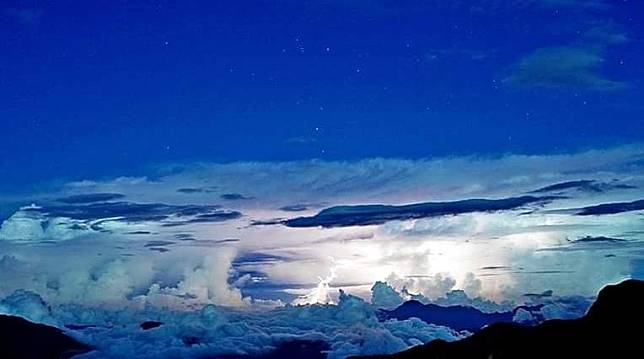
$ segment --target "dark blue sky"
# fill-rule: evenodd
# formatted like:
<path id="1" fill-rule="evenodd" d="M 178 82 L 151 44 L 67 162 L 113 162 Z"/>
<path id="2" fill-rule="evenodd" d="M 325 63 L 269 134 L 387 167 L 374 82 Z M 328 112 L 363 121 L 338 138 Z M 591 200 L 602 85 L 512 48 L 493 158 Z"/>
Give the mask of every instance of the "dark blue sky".
<path id="1" fill-rule="evenodd" d="M 547 153 L 606 147 L 644 141 L 644 105 L 642 89 L 644 54 L 644 3 L 638 1 L 560 0 L 397 1 L 383 0 L 357 1 L 274 1 L 135 2 L 129 1 L 3 1 L 0 12 L 0 189 L 25 188 L 57 178 L 74 179 L 141 173 L 150 165 L 182 161 L 287 160 L 313 158 L 352 159 L 377 156 L 414 158 L 464 154 Z"/>

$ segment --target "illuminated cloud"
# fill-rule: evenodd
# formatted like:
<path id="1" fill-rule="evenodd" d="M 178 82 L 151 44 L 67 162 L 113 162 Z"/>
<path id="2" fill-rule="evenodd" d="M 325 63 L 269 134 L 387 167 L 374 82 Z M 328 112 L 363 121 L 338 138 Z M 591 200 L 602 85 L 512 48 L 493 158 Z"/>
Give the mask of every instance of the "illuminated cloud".
<path id="1" fill-rule="evenodd" d="M 415 319 L 380 321 L 375 313 L 378 307 L 391 309 L 412 298 L 426 304 L 471 306 L 482 312 L 506 312 L 521 304 L 537 305 L 541 309 L 513 315 L 515 320 L 528 321 L 577 316 L 586 308 L 587 298 L 604 285 L 641 273 L 641 225 L 636 208 L 607 215 L 576 215 L 579 210 L 608 203 L 628 204 L 644 196 L 644 150 L 637 146 L 562 155 L 445 158 L 426 160 L 375 159 L 350 162 L 307 161 L 275 163 L 195 164 L 153 179 L 125 178 L 69 183 L 39 200 L 41 207 L 27 205 L 5 220 L 0 230 L 0 269 L 5 275 L 0 283 L 0 310 L 75 328 L 74 333 L 99 349 L 96 355 L 133 356 L 256 354 L 290 340 L 310 340 L 328 343 L 331 358 L 362 354 L 395 352 L 437 338 L 452 340 L 463 334 Z M 252 221 L 279 218 L 291 213 L 279 207 L 300 203 L 306 208 L 293 208 L 304 217 L 315 218 L 319 203 L 333 207 L 381 203 L 397 211 L 407 203 L 440 203 L 428 216 L 400 216 L 383 221 L 370 219 L 364 226 L 300 227 L 250 225 Z M 535 201 L 475 202 L 476 206 L 463 206 L 467 198 L 531 198 Z M 239 192 L 255 200 L 223 201 L 218 195 Z M 139 325 L 150 320 L 164 323 L 144 332 Z M 182 188 L 216 188 L 216 192 L 176 191 Z M 625 238 L 629 241 L 597 240 L 601 238 Z M 541 197 L 556 195 L 556 199 L 543 202 Z M 549 296 L 524 296 L 549 291 Z M 71 262 L 69 253 L 82 253 Z"/>
<path id="2" fill-rule="evenodd" d="M 373 282 L 387 280 L 397 290 L 438 299 L 453 290 L 461 290 L 469 296 L 500 301 L 552 289 L 563 294 L 594 292 L 605 283 L 629 276 L 638 253 L 636 244 L 640 239 L 637 207 L 607 216 L 576 215 L 576 210 L 608 203 L 627 204 L 644 197 L 644 150 L 638 145 L 612 149 L 539 156 L 511 155 L 494 158 L 458 157 L 417 160 L 373 159 L 348 162 L 305 161 L 270 163 L 193 164 L 146 178 L 121 178 L 69 183 L 38 200 L 42 207 L 28 205 L 5 220 L 0 229 L 0 247 L 8 267 L 13 257 L 23 269 L 12 272 L 16 279 L 0 282 L 0 293 L 8 294 L 17 289 L 31 290 L 50 302 L 125 303 L 166 303 L 181 307 L 221 301 L 240 306 L 265 300 L 287 303 L 313 292 L 334 267 L 336 277 L 319 291 L 326 293 L 314 301 L 337 301 L 337 288 L 368 299 Z M 283 221 L 293 208 L 304 217 L 315 219 L 320 203 L 331 208 L 357 208 L 370 203 L 383 203 L 376 209 L 394 209 L 397 214 L 409 203 L 430 203 L 434 211 L 383 218 L 379 210 L 358 227 L 348 226 L 344 217 L 327 228 L 316 222 L 307 227 L 252 226 L 253 221 Z M 483 202 L 467 207 L 467 198 L 535 198 L 534 202 Z M 629 239 L 628 243 L 586 243 L 574 241 L 585 236 Z M 218 196 L 227 193 L 242 193 L 254 201 L 223 201 Z M 103 301 L 89 293 L 97 287 L 107 294 Z M 69 252 L 88 254 L 74 261 L 65 260 Z M 209 188 L 211 192 L 176 191 L 183 188 Z M 208 286 L 214 270 L 219 274 L 213 288 Z M 559 197 L 552 201 L 535 200 L 552 194 Z M 597 276 L 583 276 L 591 267 Z M 107 274 L 120 283 L 107 283 Z M 287 207 L 298 203 L 307 205 L 295 208 Z"/>

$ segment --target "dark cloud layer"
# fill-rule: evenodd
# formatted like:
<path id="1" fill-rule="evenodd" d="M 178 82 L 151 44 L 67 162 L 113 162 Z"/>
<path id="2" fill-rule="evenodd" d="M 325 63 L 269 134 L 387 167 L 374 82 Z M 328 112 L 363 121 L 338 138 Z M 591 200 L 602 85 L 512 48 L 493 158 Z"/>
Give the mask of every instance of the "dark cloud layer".
<path id="1" fill-rule="evenodd" d="M 246 200 L 255 199 L 252 197 L 247 197 L 241 194 L 237 193 L 228 193 L 220 195 L 220 198 L 224 200 Z"/>
<path id="2" fill-rule="evenodd" d="M 586 192 L 598 192 L 596 193 L 605 192 L 610 190 L 623 189 L 633 189 L 637 187 L 621 183 L 612 183 L 600 182 L 593 180 L 577 180 L 575 181 L 570 181 L 558 183 L 540 188 L 531 192 L 532 193 L 543 193 L 560 192 L 568 190 L 576 190 Z"/>
<path id="3" fill-rule="evenodd" d="M 314 208 L 319 208 L 324 207 L 325 204 L 321 203 L 293 203 L 295 204 L 286 205 L 279 208 L 278 209 L 282 211 L 289 212 L 299 212 L 308 210 Z"/>
<path id="4" fill-rule="evenodd" d="M 581 216 L 592 215 L 598 215 L 615 214 L 625 212 L 629 212 L 633 211 L 644 210 L 644 199 L 630 202 L 621 202 L 601 204 L 598 205 L 585 207 L 580 209 L 576 214 Z"/>
<path id="5" fill-rule="evenodd" d="M 295 212 L 304 211 L 308 209 L 308 208 L 306 205 L 302 204 L 292 204 L 294 205 L 289 205 L 278 208 L 283 211 L 290 212 Z"/>
<path id="6" fill-rule="evenodd" d="M 158 240 L 154 241 L 151 241 L 145 244 L 144 247 L 163 247 L 168 246 L 174 244 L 174 242 L 169 241 L 165 241 Z"/>
<path id="7" fill-rule="evenodd" d="M 196 223 L 213 223 L 222 222 L 230 220 L 237 219 L 242 217 L 242 213 L 238 211 L 219 210 L 211 213 L 199 214 L 189 219 L 181 221 L 175 221 L 164 223 L 163 226 L 169 227 L 186 225 Z"/>
<path id="8" fill-rule="evenodd" d="M 627 240 L 617 238 L 601 236 L 586 236 L 573 241 L 576 242 L 584 243 L 599 242 L 624 242 Z"/>
<path id="9" fill-rule="evenodd" d="M 55 205 L 43 207 L 42 211 L 47 213 L 53 217 L 66 217 L 78 220 L 96 220 L 117 217 L 124 221 L 134 222 L 141 221 L 159 221 L 167 219 L 171 216 L 183 217 L 186 216 L 196 216 L 206 214 L 215 213 L 221 206 L 213 205 L 174 205 L 158 203 L 137 203 L 120 201 L 122 202 L 104 202 L 81 205 L 72 204 L 68 205 Z"/>
<path id="10" fill-rule="evenodd" d="M 75 221 L 67 226 L 70 230 L 91 230 L 99 232 L 111 232 L 104 228 L 103 223 L 110 221 L 118 221 L 131 223 L 144 222 L 158 222 L 163 226 L 169 227 L 174 226 L 181 226 L 194 223 L 216 223 L 240 218 L 243 214 L 239 211 L 223 210 L 217 205 L 177 205 L 158 203 L 110 202 L 83 203 L 90 200 L 90 198 L 71 199 L 80 202 L 71 204 L 53 204 L 40 207 L 28 207 L 21 209 L 28 218 L 33 218 L 41 221 L 43 229 L 49 226 L 52 218 L 68 218 Z M 149 231 L 131 231 L 126 233 L 140 235 L 153 234 Z"/>
<path id="11" fill-rule="evenodd" d="M 270 254 L 264 253 L 260 253 L 250 252 L 237 256 L 233 262 L 234 266 L 248 265 L 259 264 L 267 264 L 281 262 L 285 261 L 287 258 Z"/>
<path id="12" fill-rule="evenodd" d="M 211 193 L 217 188 L 213 186 L 209 186 L 211 187 L 200 187 L 196 188 L 192 187 L 181 188 L 177 190 L 177 192 L 186 194 L 205 193 Z"/>
<path id="13" fill-rule="evenodd" d="M 124 198 L 125 196 L 123 194 L 113 193 L 92 193 L 86 194 L 73 195 L 57 199 L 56 201 L 58 202 L 70 204 L 85 204 L 90 203 L 110 201 Z"/>
<path id="14" fill-rule="evenodd" d="M 393 205 L 375 205 L 337 206 L 326 209 L 311 217 L 301 217 L 285 220 L 280 223 L 290 227 L 332 227 L 355 226 L 381 224 L 393 220 L 402 220 L 477 212 L 484 212 L 510 210 L 529 205 L 544 204 L 558 197 L 552 197 L 523 196 L 503 199 L 471 199 L 448 202 L 431 202 L 397 206 Z"/>

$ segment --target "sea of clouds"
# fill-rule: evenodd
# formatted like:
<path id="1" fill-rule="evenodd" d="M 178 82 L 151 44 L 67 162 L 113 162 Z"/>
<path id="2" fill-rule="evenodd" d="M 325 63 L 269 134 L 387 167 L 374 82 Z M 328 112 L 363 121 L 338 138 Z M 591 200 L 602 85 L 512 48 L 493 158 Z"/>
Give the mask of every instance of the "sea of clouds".
<path id="1" fill-rule="evenodd" d="M 636 201 L 644 197 L 644 152 L 641 147 L 631 146 L 608 150 L 544 156 L 507 155 L 496 158 L 467 157 L 418 160 L 375 159 L 351 162 L 308 161 L 275 163 L 198 164 L 162 167 L 148 177 L 76 181 L 53 187 L 41 193 L 1 198 L 4 216 L 0 232 L 0 311 L 57 326 L 98 349 L 87 357 L 194 357 L 217 354 L 256 354 L 292 339 L 320 340 L 329 343 L 330 358 L 361 354 L 393 352 L 437 338 L 454 340 L 469 334 L 415 320 L 378 320 L 378 309 L 391 309 L 410 299 L 442 305 L 468 305 L 485 312 L 513 310 L 517 305 L 539 305 L 538 310 L 515 310 L 516 322 L 581 316 L 600 287 L 642 273 L 642 210 L 629 210 L 614 214 L 585 216 L 577 214 L 579 208 L 605 203 Z M 546 204 L 504 211 L 484 211 L 392 221 L 376 225 L 329 228 L 288 228 L 275 219 L 315 215 L 322 209 L 338 205 L 391 204 L 483 198 L 506 198 L 545 189 L 558 198 Z M 138 325 L 150 319 L 165 323 L 157 328 L 143 331 Z M 587 236 L 617 240 L 579 241 Z M 547 186 L 563 183 L 563 189 L 552 192 Z"/>

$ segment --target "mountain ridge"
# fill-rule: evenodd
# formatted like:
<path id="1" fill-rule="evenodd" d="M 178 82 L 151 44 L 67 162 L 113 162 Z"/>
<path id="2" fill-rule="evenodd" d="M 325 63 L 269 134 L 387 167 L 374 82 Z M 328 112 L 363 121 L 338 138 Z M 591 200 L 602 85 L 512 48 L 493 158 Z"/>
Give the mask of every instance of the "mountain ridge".
<path id="1" fill-rule="evenodd" d="M 639 331 L 644 319 L 644 281 L 629 279 L 615 285 L 608 285 L 601 290 L 595 302 L 583 317 L 570 320 L 549 320 L 534 326 L 524 326 L 514 323 L 498 323 L 489 325 L 471 336 L 458 341 L 450 342 L 435 340 L 398 353 L 383 355 L 352 357 L 366 359 L 448 359 L 457 358 L 461 359 L 560 358 L 640 358 L 644 349 L 640 343 L 642 336 Z"/>

